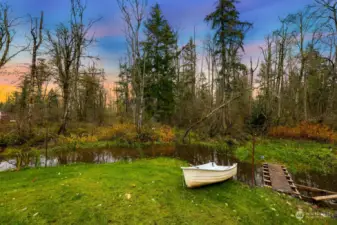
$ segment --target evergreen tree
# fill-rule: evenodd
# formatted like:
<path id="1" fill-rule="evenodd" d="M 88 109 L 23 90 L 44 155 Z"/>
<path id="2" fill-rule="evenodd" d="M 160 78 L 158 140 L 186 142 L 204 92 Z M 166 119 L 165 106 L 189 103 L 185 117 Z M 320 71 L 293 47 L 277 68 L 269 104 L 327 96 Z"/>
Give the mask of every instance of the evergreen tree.
<path id="1" fill-rule="evenodd" d="M 239 2 L 235 0 L 219 0 L 217 4 L 214 12 L 206 16 L 205 21 L 211 24 L 211 28 L 215 31 L 213 38 L 217 49 L 216 48 L 215 54 L 219 57 L 220 65 L 220 69 L 217 81 L 218 83 L 216 101 L 217 105 L 221 105 L 230 98 L 237 87 L 236 86 L 240 79 L 237 72 L 244 69 L 239 60 L 239 49 L 243 49 L 243 41 L 246 33 L 251 27 L 253 25 L 247 22 L 242 22 L 239 18 L 239 13 L 237 10 L 235 4 Z M 215 129 L 218 130 L 224 128 L 226 132 L 231 127 L 230 110 L 230 105 L 226 105 L 218 115 L 218 120 L 214 122 L 216 123 Z"/>
<path id="2" fill-rule="evenodd" d="M 210 14 L 206 16 L 205 21 L 211 23 L 211 28 L 215 31 L 214 38 L 216 44 L 218 48 L 216 53 L 220 55 L 221 61 L 221 75 L 229 77 L 226 73 L 231 55 L 231 48 L 239 47 L 243 49 L 243 42 L 245 34 L 249 28 L 251 28 L 252 24 L 247 22 L 243 22 L 239 20 L 239 13 L 236 8 L 235 3 L 239 2 L 235 0 L 219 0 L 216 7 L 216 10 Z M 223 81 L 226 82 L 226 79 Z"/>
<path id="3" fill-rule="evenodd" d="M 172 116 L 174 111 L 175 104 L 174 97 L 175 81 L 176 77 L 175 60 L 176 55 L 175 53 L 177 42 L 177 38 L 175 33 L 167 21 L 163 16 L 160 8 L 157 3 L 152 9 L 149 19 L 145 22 L 145 31 L 146 39 L 143 43 L 145 54 L 145 75 L 146 79 L 145 86 L 145 99 L 146 113 L 162 122 L 170 122 Z"/>

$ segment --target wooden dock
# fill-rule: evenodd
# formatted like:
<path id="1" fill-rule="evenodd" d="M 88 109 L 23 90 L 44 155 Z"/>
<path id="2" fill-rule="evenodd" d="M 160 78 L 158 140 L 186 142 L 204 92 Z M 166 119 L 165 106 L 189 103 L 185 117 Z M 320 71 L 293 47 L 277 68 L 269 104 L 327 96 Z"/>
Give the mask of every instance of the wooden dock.
<path id="1" fill-rule="evenodd" d="M 283 165 L 271 164 L 267 163 L 263 164 L 263 183 L 265 187 L 267 187 L 271 188 L 276 191 L 288 194 L 293 195 L 300 198 L 300 194 L 292 179 L 290 174 L 287 170 Z"/>
<path id="2" fill-rule="evenodd" d="M 276 191 L 283 193 L 288 194 L 306 201 L 326 207 L 337 209 L 337 193 L 335 192 L 307 186 L 302 185 L 298 184 L 295 184 L 290 174 L 287 170 L 285 166 L 281 165 L 265 163 L 263 166 L 263 185 Z M 303 194 L 304 190 L 308 194 Z M 299 190 L 303 191 L 300 193 Z"/>

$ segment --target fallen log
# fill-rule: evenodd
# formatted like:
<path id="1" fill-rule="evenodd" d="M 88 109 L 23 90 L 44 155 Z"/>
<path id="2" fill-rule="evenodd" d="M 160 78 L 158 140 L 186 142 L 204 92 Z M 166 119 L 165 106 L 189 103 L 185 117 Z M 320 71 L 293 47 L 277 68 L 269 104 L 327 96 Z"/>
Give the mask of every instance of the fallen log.
<path id="1" fill-rule="evenodd" d="M 182 139 L 182 142 L 185 143 L 185 140 L 190 131 L 195 127 L 207 119 L 214 114 L 214 113 L 223 108 L 227 105 L 231 103 L 232 101 L 237 99 L 243 95 L 241 94 L 240 94 L 235 97 L 234 97 L 226 102 L 222 104 L 221 105 L 210 112 L 205 116 L 200 119 L 196 122 L 191 125 L 186 131 Z"/>
<path id="2" fill-rule="evenodd" d="M 314 197 L 312 198 L 316 201 L 320 201 L 329 200 L 337 199 L 337 194 L 333 195 L 319 196 Z"/>

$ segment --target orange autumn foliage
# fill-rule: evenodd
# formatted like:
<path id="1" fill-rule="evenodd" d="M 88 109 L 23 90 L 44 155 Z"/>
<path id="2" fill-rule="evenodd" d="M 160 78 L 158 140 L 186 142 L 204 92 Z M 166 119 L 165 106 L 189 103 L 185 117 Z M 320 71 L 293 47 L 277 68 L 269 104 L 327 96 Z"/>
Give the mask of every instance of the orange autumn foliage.
<path id="1" fill-rule="evenodd" d="M 168 126 L 164 125 L 165 126 L 161 126 L 155 133 L 157 134 L 160 141 L 166 143 L 173 142 L 175 137 L 175 135 L 172 128 Z"/>
<path id="2" fill-rule="evenodd" d="M 282 126 L 272 127 L 274 128 L 269 129 L 268 134 L 273 137 L 285 138 L 304 139 L 320 141 L 333 143 L 337 143 L 337 133 L 328 126 L 327 125 L 310 123 L 306 122 L 303 122 L 294 127 Z"/>

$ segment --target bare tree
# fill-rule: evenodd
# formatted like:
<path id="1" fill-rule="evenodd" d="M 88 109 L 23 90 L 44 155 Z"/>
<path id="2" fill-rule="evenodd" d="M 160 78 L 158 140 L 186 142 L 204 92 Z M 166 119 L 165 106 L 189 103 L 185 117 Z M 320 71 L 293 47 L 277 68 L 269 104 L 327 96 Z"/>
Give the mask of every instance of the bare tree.
<path id="1" fill-rule="evenodd" d="M 282 106 L 283 92 L 282 94 L 284 83 L 284 61 L 286 57 L 286 51 L 289 39 L 288 27 L 286 25 L 284 21 L 280 21 L 282 22 L 282 27 L 274 33 L 277 39 L 276 46 L 277 44 L 277 77 L 276 81 L 277 95 L 277 100 L 278 104 L 277 109 L 277 116 L 278 120 L 281 118 Z"/>
<path id="2" fill-rule="evenodd" d="M 14 28 L 17 24 L 18 18 L 11 18 L 10 14 L 11 8 L 5 3 L 0 3 L 0 69 L 7 63 L 16 56 L 23 51 L 24 51 L 29 47 L 24 47 L 18 50 L 13 53 L 10 53 L 10 49 L 12 49 L 12 44 L 15 36 L 15 32 Z"/>
<path id="3" fill-rule="evenodd" d="M 72 67 L 74 64 L 76 58 L 75 49 L 75 38 L 72 34 L 71 30 L 64 24 L 60 24 L 56 30 L 56 34 L 54 35 L 49 32 L 47 33 L 49 41 L 51 45 L 50 49 L 50 53 L 57 71 L 56 77 L 55 78 L 59 85 L 62 91 L 63 103 L 63 113 L 61 125 L 59 129 L 58 134 L 65 133 L 69 117 L 70 110 L 71 90 L 74 78 L 72 71 Z"/>
<path id="4" fill-rule="evenodd" d="M 265 98 L 265 110 L 268 115 L 270 111 L 271 97 L 271 91 L 272 87 L 271 83 L 272 75 L 272 46 L 273 42 L 271 37 L 270 36 L 266 36 L 265 40 L 266 42 L 266 49 L 264 49 L 261 47 L 260 47 L 264 58 L 265 64 L 265 69 L 264 74 L 259 73 L 261 77 L 262 75 L 262 79 Z"/>
<path id="5" fill-rule="evenodd" d="M 77 84 L 79 79 L 81 63 L 81 60 L 84 56 L 85 49 L 88 48 L 93 41 L 94 37 L 87 39 L 88 33 L 90 29 L 98 20 L 91 20 L 88 25 L 84 25 L 83 18 L 86 7 L 81 2 L 81 0 L 71 0 L 71 6 L 72 4 L 71 12 L 70 27 L 62 23 L 57 27 L 55 35 L 48 31 L 47 33 L 50 44 L 50 53 L 52 56 L 54 64 L 57 70 L 56 80 L 59 84 L 62 91 L 63 101 L 64 106 L 63 111 L 62 122 L 58 132 L 60 134 L 65 133 L 67 126 L 72 102 L 77 102 Z M 92 58 L 94 57 L 86 56 Z"/>
<path id="6" fill-rule="evenodd" d="M 304 91 L 303 100 L 303 106 L 304 120 L 308 120 L 307 97 L 307 76 L 304 74 L 306 62 L 305 45 L 305 36 L 310 32 L 312 32 L 312 39 L 314 40 L 317 33 L 318 27 L 314 27 L 316 23 L 317 19 L 316 13 L 315 11 L 311 11 L 311 7 L 307 7 L 306 9 L 295 14 L 291 14 L 286 18 L 286 22 L 290 25 L 294 26 L 292 34 L 294 40 L 299 51 L 300 61 L 300 72 L 299 74 L 295 92 L 296 114 L 299 112 L 298 107 L 299 103 L 300 87 L 303 80 L 303 93 Z M 312 45 L 314 42 L 313 40 Z"/>
<path id="7" fill-rule="evenodd" d="M 330 97 L 329 101 L 329 105 L 328 107 L 331 111 L 334 107 L 336 95 L 336 91 L 337 71 L 337 67 L 334 65 L 337 65 L 337 40 L 336 36 L 337 30 L 337 1 L 333 0 L 315 0 L 316 4 L 316 5 L 321 12 L 321 16 L 320 14 L 321 19 L 326 20 L 326 22 L 322 24 L 326 27 L 326 32 L 330 32 L 326 36 L 328 40 L 331 53 L 329 58 L 328 61 L 330 62 L 334 62 L 332 68 L 332 84 Z M 332 49 L 334 49 L 334 53 L 333 51 Z"/>
<path id="8" fill-rule="evenodd" d="M 30 89 L 28 95 L 29 93 L 28 114 L 28 118 L 29 134 L 32 134 L 32 115 L 34 106 L 35 92 L 35 80 L 37 80 L 37 57 L 38 51 L 42 43 L 43 39 L 43 19 L 44 15 L 42 11 L 41 14 L 38 25 L 38 18 L 32 18 L 31 16 L 31 31 L 30 31 L 33 44 L 32 49 L 32 61 L 30 77 Z"/>
<path id="9" fill-rule="evenodd" d="M 137 127 L 138 132 L 141 130 L 143 121 L 144 95 L 144 78 L 145 74 L 141 70 L 140 59 L 141 61 L 140 36 L 140 32 L 141 26 L 145 17 L 146 0 L 117 0 L 118 4 L 123 16 L 124 21 L 126 25 L 125 33 L 127 41 L 131 56 L 129 56 L 131 69 L 131 79 L 132 91 L 134 92 L 136 99 L 135 115 L 136 119 L 135 120 Z"/>
<path id="10" fill-rule="evenodd" d="M 252 105 L 254 86 L 254 74 L 257 69 L 259 65 L 259 58 L 256 65 L 254 69 L 253 65 L 252 56 L 250 59 L 250 88 L 251 89 L 249 97 L 249 115 L 252 116 Z"/>
<path id="11" fill-rule="evenodd" d="M 89 31 L 95 23 L 102 19 L 100 18 L 94 20 L 90 20 L 88 24 L 84 24 L 84 13 L 86 9 L 86 5 L 81 2 L 81 0 L 71 0 L 71 18 L 70 22 L 71 24 L 72 34 L 74 37 L 74 43 L 75 47 L 74 48 L 75 60 L 73 68 L 74 77 L 73 86 L 74 93 L 73 94 L 73 99 L 76 103 L 75 107 L 79 107 L 78 96 L 78 88 L 77 88 L 80 76 L 81 60 L 84 57 L 99 59 L 96 57 L 88 56 L 84 55 L 85 49 L 89 47 L 95 40 L 93 36 L 89 37 Z"/>
<path id="12" fill-rule="evenodd" d="M 206 56 L 205 58 L 206 60 L 208 71 L 208 80 L 210 85 L 209 85 L 211 100 L 211 107 L 213 106 L 214 100 L 214 85 L 215 79 L 216 73 L 215 75 L 216 69 L 216 65 L 217 59 L 216 61 L 216 56 L 215 51 L 216 53 L 214 42 L 211 37 L 212 36 L 208 36 L 205 41 L 204 46 L 205 44 Z"/>

